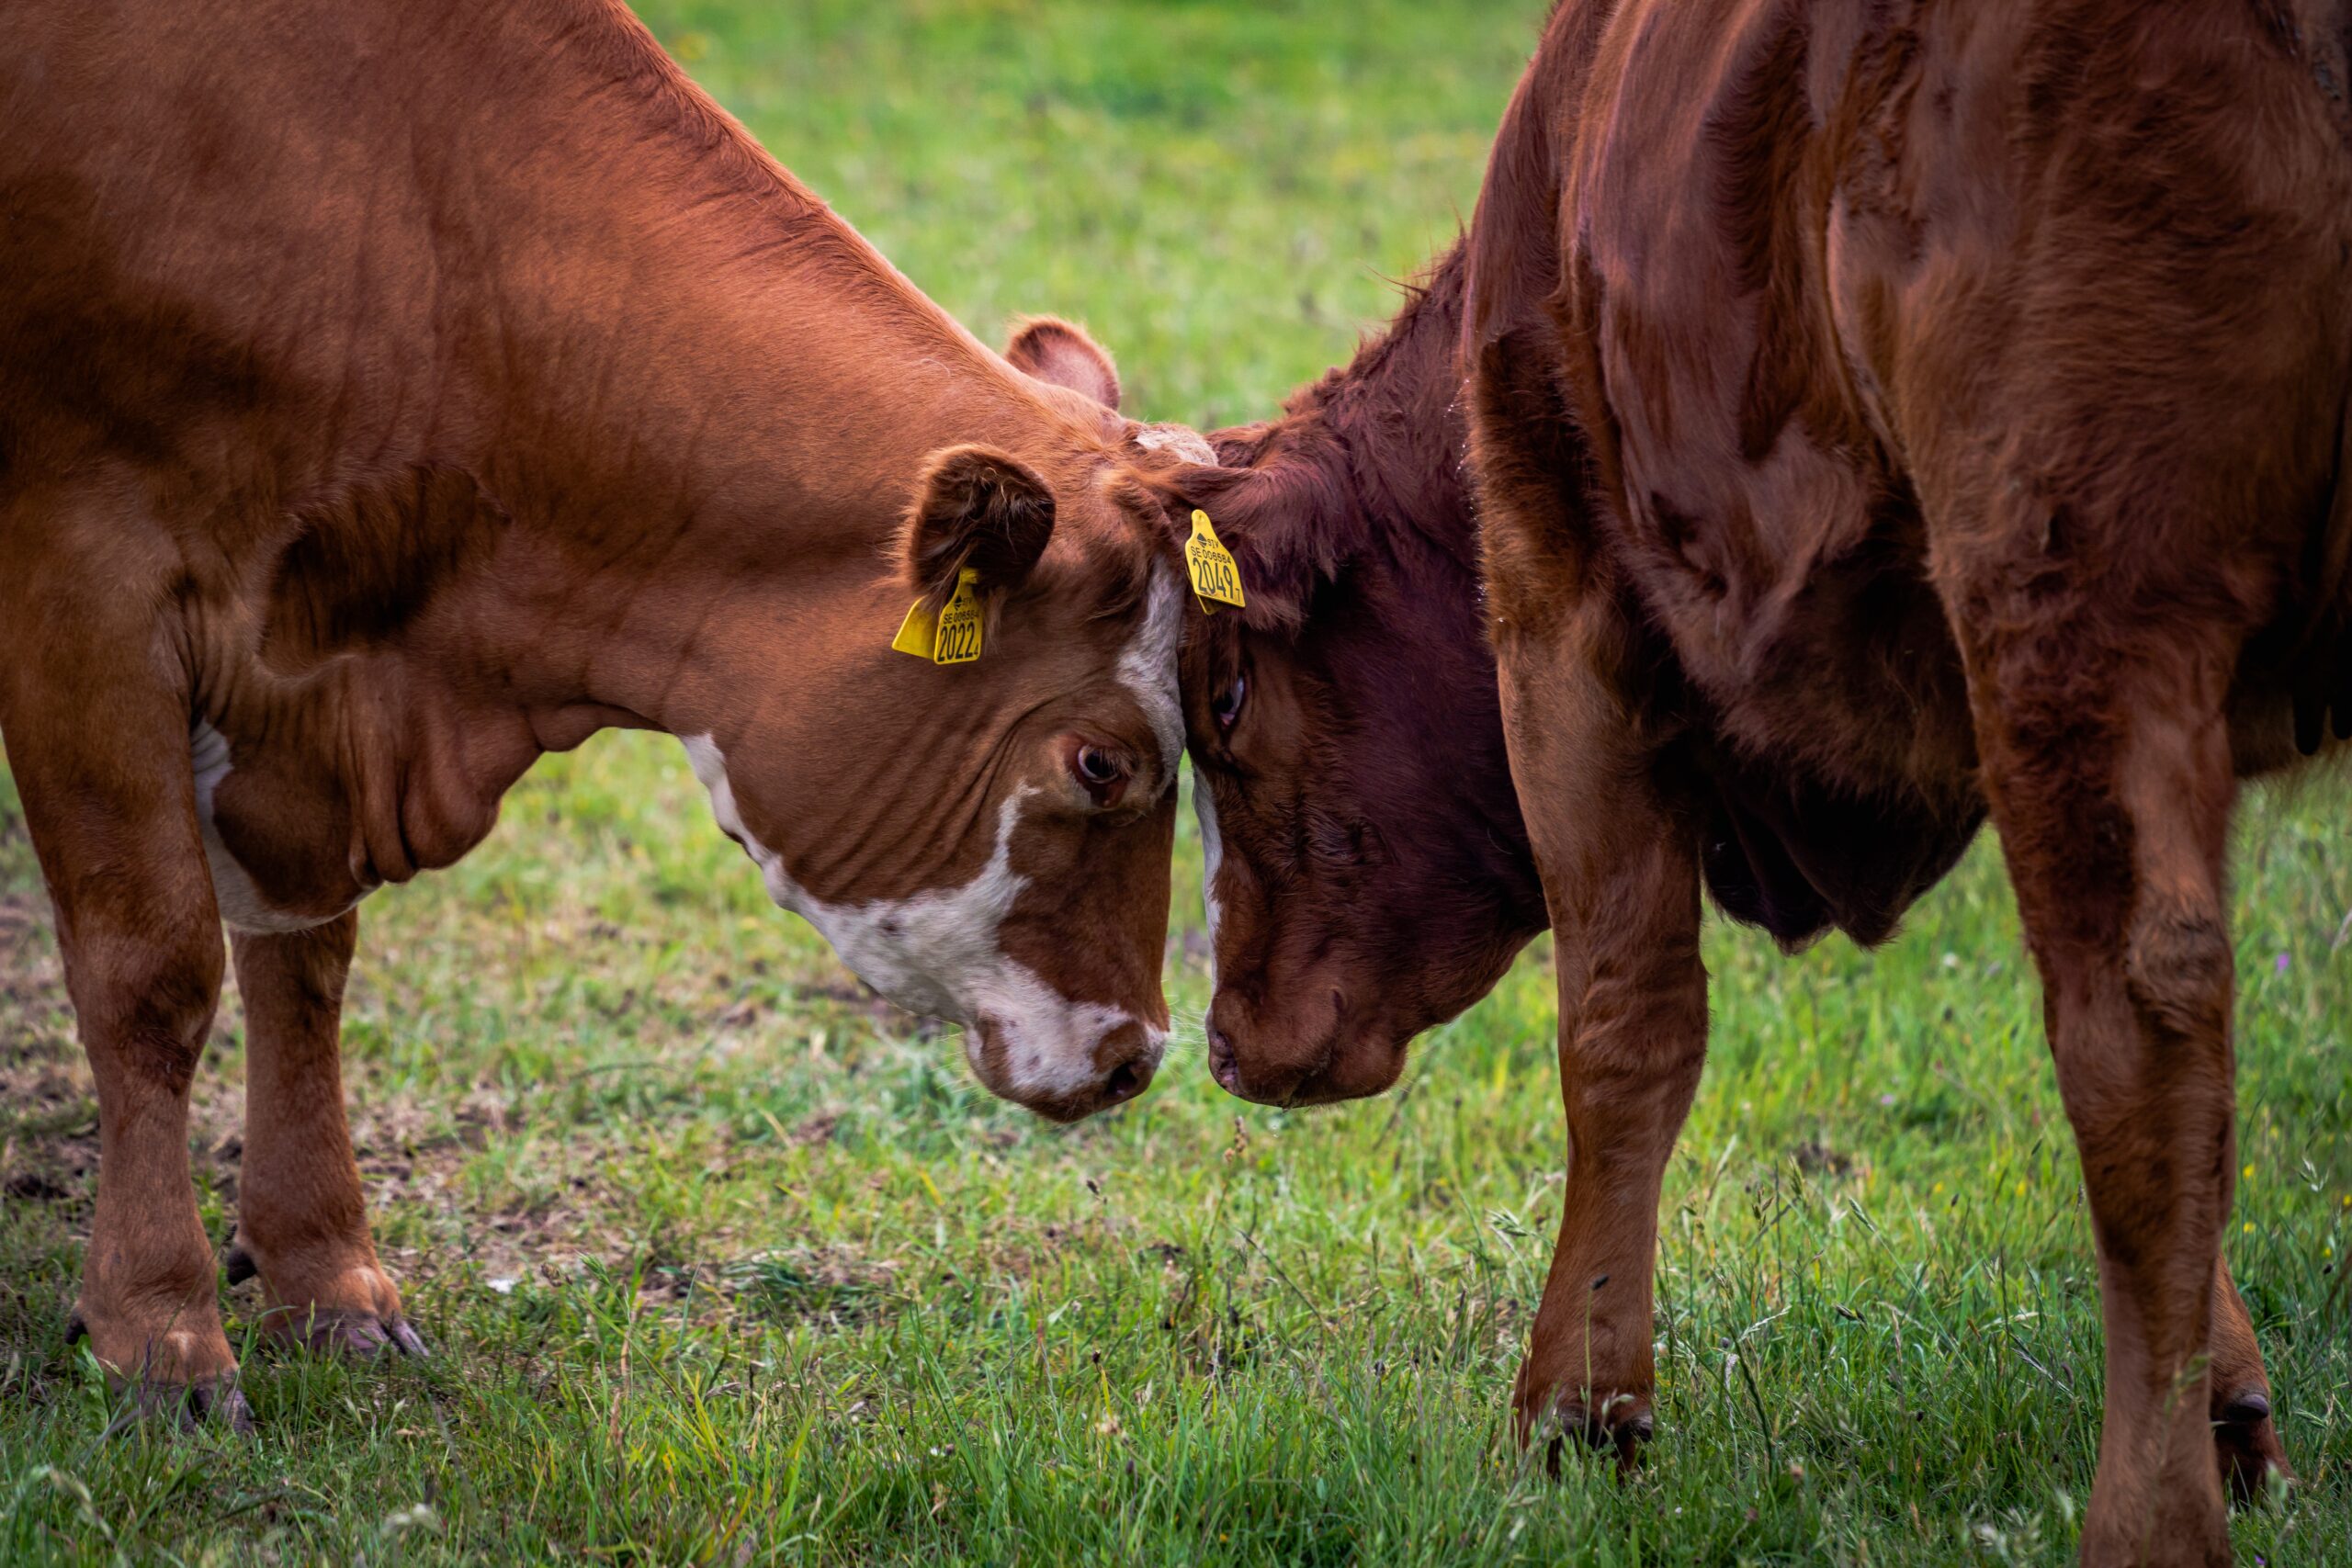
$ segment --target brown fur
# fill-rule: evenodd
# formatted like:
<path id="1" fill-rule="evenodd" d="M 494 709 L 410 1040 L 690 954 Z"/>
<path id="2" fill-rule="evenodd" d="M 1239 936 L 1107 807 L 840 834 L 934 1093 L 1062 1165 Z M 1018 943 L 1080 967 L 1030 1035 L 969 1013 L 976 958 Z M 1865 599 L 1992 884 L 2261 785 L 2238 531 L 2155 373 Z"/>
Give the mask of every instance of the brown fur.
<path id="1" fill-rule="evenodd" d="M 2114 0 L 1873 5 L 1859 0 L 1571 0 L 1558 8 L 1500 130 L 1469 240 L 1464 375 L 1508 757 L 1556 937 L 1570 1199 L 1516 1399 L 1525 1436 L 1560 1422 L 1629 1456 L 1650 1429 L 1652 1294 L 1658 1184 L 1704 1057 L 1698 887 L 1792 942 L 1830 923 L 1873 941 L 1949 863 L 1989 807 L 2018 889 L 2099 1247 L 2109 1356 L 2101 1460 L 2082 1549 L 2091 1563 L 2226 1562 L 2222 1488 L 2284 1467 L 2258 1351 L 2218 1249 L 2234 1169 L 2224 852 L 2237 779 L 2286 763 L 2345 716 L 2343 412 L 2352 378 L 2352 154 L 2344 99 L 2346 19 L 2335 6 L 2127 6 Z M 1321 767 L 1239 783 L 1314 807 L 1319 793 L 1374 793 L 1410 772 L 1297 714 L 1284 750 Z M 1253 941 L 1313 950 L 1363 911 L 1297 908 Z M 1366 1038 L 1306 1084 L 1385 1083 L 1398 1042 Z M 1239 1038 L 1239 1086 L 1297 1086 L 1281 1043 Z M 1303 610 L 1302 641 L 1364 609 L 1343 576 Z M 1195 753 L 1210 738 L 1209 671 L 1187 655 Z M 1461 757 L 1422 692 L 1399 684 L 1392 700 Z M 1233 829 L 1229 859 L 1277 865 L 1282 849 Z M 1449 989 L 1407 964 L 1408 998 Z M 1421 788 L 1403 816 L 1443 803 Z"/>
<path id="2" fill-rule="evenodd" d="M 616 723 L 715 738 L 747 827 L 821 900 L 894 898 L 968 880 L 991 853 L 1001 803 L 1034 786 L 1012 847 L 1026 882 L 999 932 L 1004 949 L 1066 997 L 1112 1004 L 1138 1021 L 1102 1039 L 1099 1084 L 1034 1092 L 1047 1114 L 1073 1116 L 1142 1087 L 1144 1023 L 1165 1023 L 1159 987 L 1173 794 L 1150 716 L 1115 675 L 1150 574 L 1174 570 L 1167 522 L 1137 472 L 1167 464 L 1132 446 L 1107 358 L 1066 326 L 1025 377 L 948 320 L 689 84 L 623 8 L 599 0 L 73 4 L 18 7 L 0 69 L 0 717 L 47 882 L 101 1105 L 102 1176 L 79 1313 L 107 1367 L 223 1404 L 233 1371 L 187 1169 L 186 1099 L 222 974 L 220 923 L 191 779 L 191 726 L 217 729 L 233 761 L 214 807 L 219 838 L 273 911 L 317 923 L 296 935 L 238 934 L 235 959 L 254 1030 L 244 1238 L 287 1331 L 364 1348 L 412 1339 L 369 1241 L 335 1081 L 336 1012 L 360 896 L 460 857 L 493 826 L 501 795 L 539 756 Z M 992 628 L 978 663 L 946 671 L 888 650 L 902 613 L 968 561 L 982 570 Z M 1069 775 L 1080 742 L 1132 762 L 1117 799 L 1097 802 Z M 1005 1053 L 992 1039 L 974 1057 L 992 1085 Z"/>
<path id="3" fill-rule="evenodd" d="M 1476 592 L 1476 525 L 1464 475 L 1456 360 L 1466 271 L 1458 252 L 1434 268 L 1391 328 L 1346 367 L 1295 394 L 1282 419 L 1213 435 L 1222 467 L 1181 470 L 1172 482 L 1212 516 L 1243 572 L 1249 609 L 1193 623 L 1182 660 L 1195 789 L 1207 796 L 1227 852 L 1207 892 L 1216 906 L 1218 985 L 1207 1022 L 1213 1071 L 1228 1090 L 1272 1102 L 1314 1102 L 1379 1091 L 1396 1078 L 1412 1034 L 1477 999 L 1543 923 L 1541 897 L 1508 774 Z M 1237 680 L 1247 682 L 1238 719 L 1227 728 L 1212 709 Z"/>

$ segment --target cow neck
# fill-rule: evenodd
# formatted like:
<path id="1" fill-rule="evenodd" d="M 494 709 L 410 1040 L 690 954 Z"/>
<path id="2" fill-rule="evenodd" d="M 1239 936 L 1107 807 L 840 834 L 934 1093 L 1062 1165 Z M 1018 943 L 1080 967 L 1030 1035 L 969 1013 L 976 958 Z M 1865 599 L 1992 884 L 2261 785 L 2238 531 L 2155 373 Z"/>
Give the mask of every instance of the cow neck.
<path id="1" fill-rule="evenodd" d="M 788 728 L 814 751 L 847 724 L 888 724 L 849 668 L 887 645 L 907 600 L 893 547 L 926 456 L 960 441 L 1008 449 L 1061 490 L 1101 457 L 1100 442 L 938 309 L 684 80 L 632 24 L 534 40 L 535 13 L 516 7 L 486 31 L 524 34 L 500 146 L 530 146 L 533 156 L 469 169 L 458 197 L 495 216 L 494 264 L 474 316 L 434 333 L 443 355 L 434 428 L 338 430 L 332 439 L 419 451 L 418 468 L 464 470 L 500 521 L 492 570 L 458 583 L 403 648 L 402 695 L 363 704 L 349 752 L 408 759 L 364 781 L 379 874 L 395 876 L 455 856 L 531 759 L 615 723 L 725 738 L 777 716 L 752 704 L 824 706 Z M 842 748 L 829 746 L 832 802 L 864 799 Z M 857 827 L 809 816 L 798 824 L 812 834 Z M 464 232 L 464 213 L 439 214 L 438 231 Z M 868 744 L 877 772 L 904 759 Z M 420 773 L 437 781 L 430 799 L 413 798 Z M 977 814 L 988 780 L 964 780 Z M 461 129 L 480 112 L 445 106 Z"/>
<path id="2" fill-rule="evenodd" d="M 1353 504 L 1354 515 L 1325 518 L 1321 525 L 1340 532 L 1338 554 L 1373 544 L 1396 545 L 1398 533 L 1419 536 L 1475 578 L 1477 558 L 1475 517 L 1464 468 L 1466 441 L 1458 360 L 1466 266 L 1458 243 L 1417 286 L 1386 331 L 1365 344 L 1351 361 L 1293 395 L 1283 415 L 1246 446 L 1236 446 L 1229 434 L 1217 438 L 1227 459 L 1312 463 L 1322 467 Z"/>
<path id="3" fill-rule="evenodd" d="M 840 601 L 867 602 L 893 568 L 892 547 L 926 457 L 959 441 L 1001 446 L 1057 480 L 1084 457 L 1085 440 L 1019 378 L 728 121 L 714 127 L 690 85 L 666 79 L 646 88 L 631 117 L 578 117 L 581 166 L 598 171 L 570 210 L 542 216 L 585 241 L 560 269 L 532 269 L 521 286 L 537 291 L 526 311 L 546 333 L 522 403 L 547 434 L 499 458 L 489 487 L 560 567 L 560 613 L 574 635 L 551 648 L 537 627 L 517 659 L 571 658 L 543 674 L 560 694 L 618 705 L 675 732 L 704 732 L 725 717 L 726 695 L 694 689 L 710 592 L 750 597 L 812 628 L 791 653 L 813 663 L 832 649 L 814 629 L 831 623 Z"/>
<path id="4" fill-rule="evenodd" d="M 805 272 L 750 265 L 722 278 L 682 279 L 670 302 L 683 329 L 673 337 L 628 330 L 586 352 L 607 355 L 609 385 L 591 406 L 556 415 L 557 437 L 498 467 L 488 487 L 514 519 L 536 570 L 538 614 L 509 624 L 520 636 L 496 657 L 537 700 L 608 705 L 678 734 L 721 731 L 742 691 L 720 684 L 728 660 L 710 638 L 729 605 L 774 628 L 794 667 L 811 672 L 834 657 L 863 658 L 875 626 L 886 646 L 907 599 L 899 542 L 920 475 L 933 454 L 960 443 L 982 443 L 1014 454 L 1065 495 L 1102 452 L 942 318 L 909 310 L 906 302 L 811 301 Z"/>

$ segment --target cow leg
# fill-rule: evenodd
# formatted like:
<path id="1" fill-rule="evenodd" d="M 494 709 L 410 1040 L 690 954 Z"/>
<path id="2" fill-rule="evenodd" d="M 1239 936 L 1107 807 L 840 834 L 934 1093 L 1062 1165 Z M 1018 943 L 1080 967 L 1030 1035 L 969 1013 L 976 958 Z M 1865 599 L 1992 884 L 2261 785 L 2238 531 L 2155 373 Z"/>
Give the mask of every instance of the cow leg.
<path id="1" fill-rule="evenodd" d="M 2224 710 L 2238 640 L 2192 623 L 2164 627 L 2097 624 L 2089 615 L 2033 615 L 2031 598 L 1980 599 L 1952 616 L 1966 655 L 1985 782 L 2045 995 L 2045 1017 L 2064 1104 L 2075 1134 L 2099 1258 L 2108 1365 L 2098 1472 L 2086 1518 L 2083 1556 L 2091 1564 L 2226 1564 L 2231 1555 L 2210 1409 L 2218 1247 L 2233 1190 L 2233 955 L 2223 899 L 2224 858 L 2234 783 Z"/>
<path id="2" fill-rule="evenodd" d="M 1659 706 L 1644 689 L 1650 665 L 1621 586 L 1589 551 L 1584 488 L 1589 461 L 1553 375 L 1556 345 L 1541 331 L 1489 344 L 1472 375 L 1474 460 L 1480 479 L 1482 547 L 1507 750 L 1555 935 L 1561 1088 L 1568 1140 L 1566 1183 L 1555 1250 L 1514 1393 L 1514 1431 L 1523 1444 L 1544 1434 L 1575 1434 L 1630 1463 L 1654 1427 L 1654 1297 L 1658 1206 L 1665 1168 L 1702 1076 L 1707 1029 L 1697 839 L 1660 763 L 1668 739 L 1644 722 Z"/>
<path id="3" fill-rule="evenodd" d="M 1514 1394 L 1515 1429 L 1523 1443 L 1557 1426 L 1630 1463 L 1654 1427 L 1654 1276 L 1662 1176 L 1700 1079 L 1706 1041 L 1706 977 L 1699 952 L 1701 914 L 1695 839 L 1657 792 L 1648 757 L 1615 716 L 1624 710 L 1598 693 L 1579 638 L 1505 638 L 1501 684 L 1513 773 L 1523 805 L 1555 931 L 1561 1088 L 1568 1140 L 1566 1183 L 1555 1249 Z"/>
<path id="4" fill-rule="evenodd" d="M 216 1008 L 223 964 L 219 924 L 197 824 L 186 696 L 162 690 L 146 660 L 146 638 L 118 642 L 100 637 L 85 646 L 13 649 L 0 704 L 27 822 L 52 900 L 67 986 L 96 1084 L 101 1147 L 97 1192 L 74 1321 L 112 1380 L 134 1389 L 140 1407 L 250 1424 L 218 1308 L 213 1251 L 196 1207 L 188 1149 L 189 1091 Z"/>
<path id="5" fill-rule="evenodd" d="M 348 1134 L 339 1068 L 339 1013 L 358 925 L 353 911 L 318 927 L 288 934 L 235 932 L 232 955 L 247 1021 L 247 1117 L 241 1177 L 238 1245 L 229 1262 L 232 1280 L 257 1270 L 270 1303 L 266 1323 L 272 1333 L 317 1348 L 372 1354 L 388 1346 L 421 1355 L 424 1344 L 402 1317 L 399 1290 L 379 1262 L 367 1223 L 363 1188 Z"/>
<path id="6" fill-rule="evenodd" d="M 2269 1383 L 2249 1315 L 2224 1260 L 2217 1257 L 2212 1280 L 2210 1413 L 2221 1480 L 2233 1495 L 2243 1501 L 2260 1497 L 2267 1490 L 2271 1473 L 2291 1480 L 2292 1473 L 2272 1416 Z"/>
<path id="7" fill-rule="evenodd" d="M 1561 1086 L 1569 1145 L 1564 1206 L 1553 1261 L 1513 1395 L 1518 1434 L 1528 1441 L 1553 1420 L 1629 1465 L 1654 1427 L 1654 1285 L 1663 1174 L 1702 1076 L 1706 1037 L 1706 976 L 1699 956 L 1698 875 L 1687 836 L 1633 813 L 1595 809 L 1595 796 L 1566 796 L 1591 837 L 1566 853 L 1542 859 L 1555 934 Z"/>

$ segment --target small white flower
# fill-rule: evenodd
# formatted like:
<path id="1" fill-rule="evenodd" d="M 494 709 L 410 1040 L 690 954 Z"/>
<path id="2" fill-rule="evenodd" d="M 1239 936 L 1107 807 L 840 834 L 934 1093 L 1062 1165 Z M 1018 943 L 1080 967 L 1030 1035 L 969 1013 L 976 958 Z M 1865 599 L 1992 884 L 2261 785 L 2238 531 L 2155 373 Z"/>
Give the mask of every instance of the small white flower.
<path id="1" fill-rule="evenodd" d="M 396 1510 L 387 1515 L 383 1521 L 383 1528 L 388 1533 L 398 1534 L 412 1530 L 437 1533 L 441 1524 L 433 1507 L 428 1504 L 421 1502 L 410 1507 Z"/>

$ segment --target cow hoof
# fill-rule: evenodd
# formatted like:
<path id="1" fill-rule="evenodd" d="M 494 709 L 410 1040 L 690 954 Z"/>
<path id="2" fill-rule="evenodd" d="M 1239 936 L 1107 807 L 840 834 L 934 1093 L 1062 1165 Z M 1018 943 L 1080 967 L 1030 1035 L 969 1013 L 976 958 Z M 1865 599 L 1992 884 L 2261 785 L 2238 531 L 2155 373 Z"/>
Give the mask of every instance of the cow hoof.
<path id="1" fill-rule="evenodd" d="M 1655 1436 L 1655 1416 L 1645 1403 L 1626 1396 L 1619 1396 L 1610 1403 L 1605 1416 L 1596 1417 L 1583 1404 L 1566 1401 L 1555 1406 L 1552 1416 L 1531 1428 L 1529 1438 L 1543 1437 L 1547 1472 L 1556 1477 L 1560 1472 L 1562 1452 L 1572 1437 L 1581 1448 L 1596 1453 L 1613 1452 L 1621 1476 L 1632 1474 L 1638 1467 L 1642 1450 Z"/>
<path id="2" fill-rule="evenodd" d="M 383 1317 L 368 1311 L 311 1306 L 275 1309 L 269 1316 L 272 1333 L 311 1352 L 338 1355 L 362 1360 L 375 1360 L 389 1353 L 415 1358 L 426 1358 L 430 1351 L 419 1334 L 402 1316 Z"/>
<path id="3" fill-rule="evenodd" d="M 232 1375 L 214 1381 L 180 1386 L 142 1381 L 103 1434 L 110 1438 L 155 1420 L 170 1420 L 179 1431 L 190 1433 L 208 1427 L 243 1438 L 254 1435 L 256 1427 L 251 1408 Z"/>
<path id="4" fill-rule="evenodd" d="M 2233 1499 L 2244 1504 L 2266 1496 L 2273 1476 L 2290 1482 L 2293 1478 L 2273 1421 L 2269 1399 L 2260 1389 L 2247 1389 L 2232 1397 L 2218 1410 L 2213 1428 L 2217 1460 L 2223 1483 Z"/>

